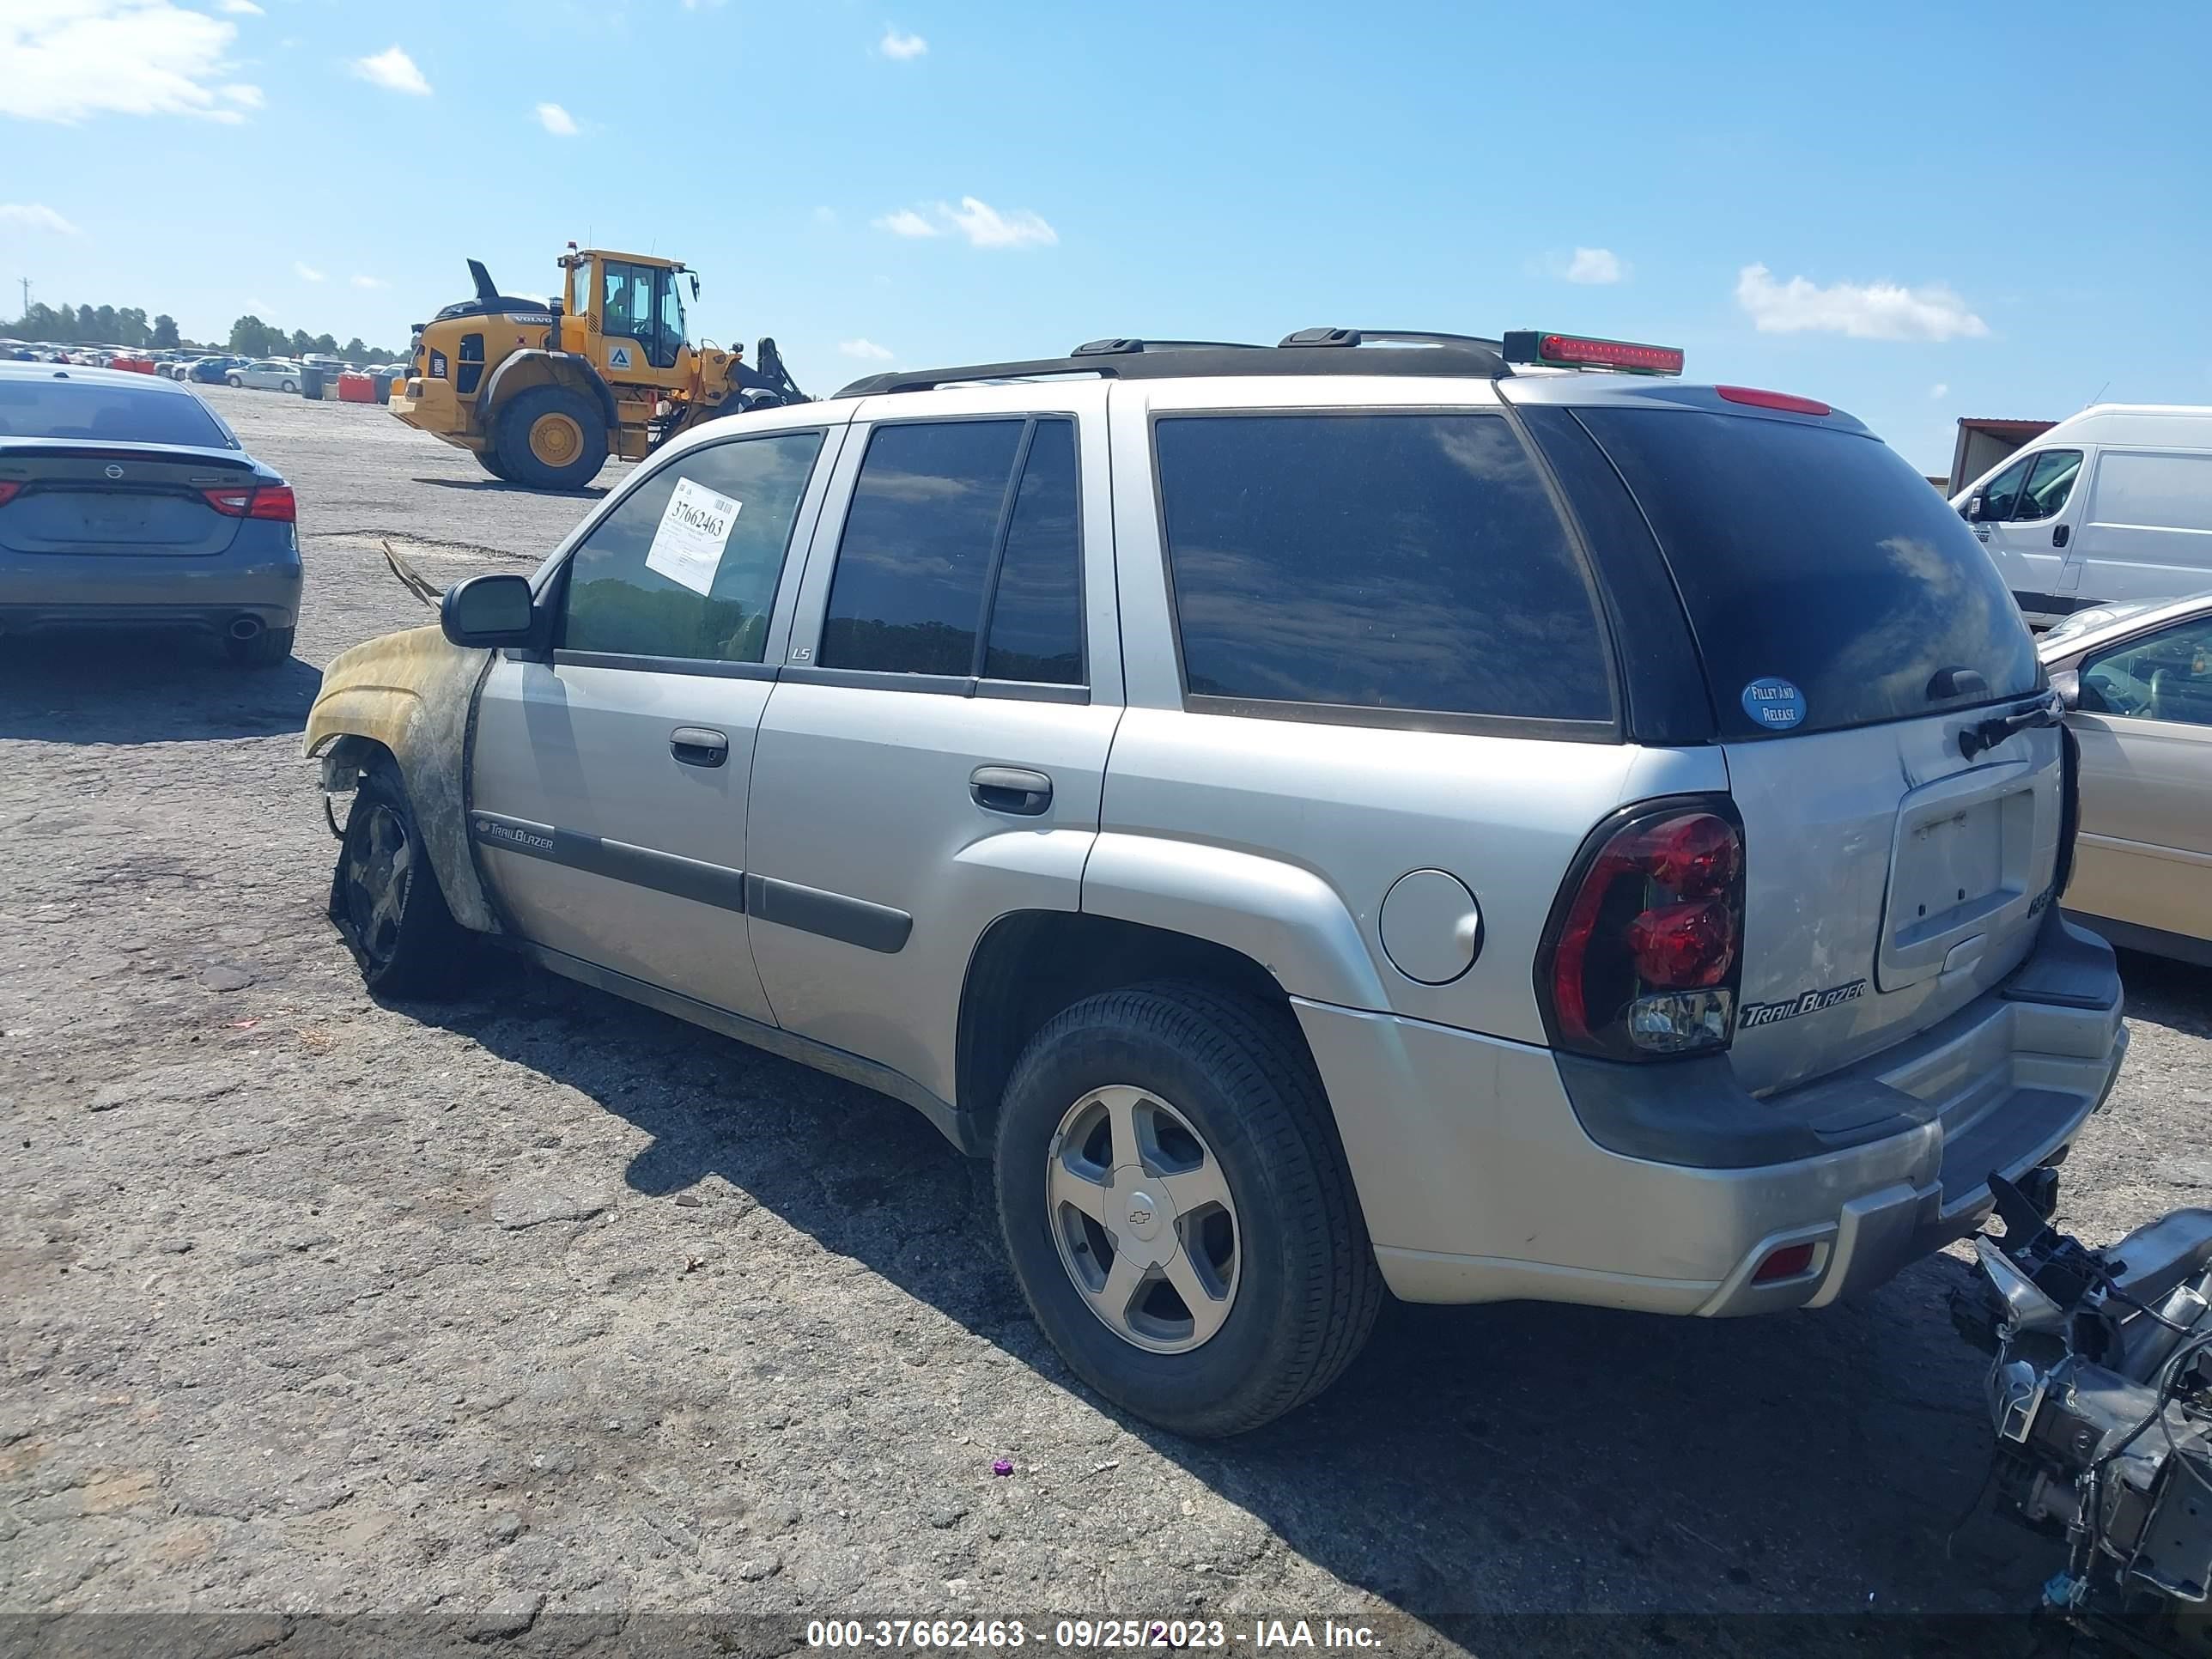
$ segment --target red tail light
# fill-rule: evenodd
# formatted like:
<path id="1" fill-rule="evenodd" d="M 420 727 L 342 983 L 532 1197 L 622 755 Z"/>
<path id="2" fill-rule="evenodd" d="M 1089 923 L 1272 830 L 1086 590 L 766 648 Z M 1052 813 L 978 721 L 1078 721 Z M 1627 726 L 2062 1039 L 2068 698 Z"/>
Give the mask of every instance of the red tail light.
<path id="1" fill-rule="evenodd" d="M 1641 1060 L 1723 1049 L 1730 1040 L 1741 969 L 1744 884 L 1744 839 L 1731 804 L 1718 798 L 1637 808 L 1601 828 L 1578 859 L 1557 902 L 1539 960 L 1537 991 L 1555 1044 L 1577 1052 L 1613 1059 Z"/>
<path id="2" fill-rule="evenodd" d="M 292 523 L 296 521 L 296 501 L 289 485 L 267 486 L 228 486 L 203 490 L 207 503 L 216 511 L 228 516 Z"/>
<path id="3" fill-rule="evenodd" d="M 3 505 L 19 493 L 22 488 L 21 483 L 15 481 L 0 481 L 0 505 Z"/>

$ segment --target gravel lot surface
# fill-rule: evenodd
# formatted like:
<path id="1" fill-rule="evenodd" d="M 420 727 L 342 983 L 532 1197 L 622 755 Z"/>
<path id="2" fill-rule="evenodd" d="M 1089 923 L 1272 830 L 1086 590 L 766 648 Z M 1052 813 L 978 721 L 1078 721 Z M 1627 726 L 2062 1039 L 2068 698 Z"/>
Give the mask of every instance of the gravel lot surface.
<path id="1" fill-rule="evenodd" d="M 1240 1443 L 1190 1445 L 1100 1409 L 1044 1347 L 1000 1259 L 986 1165 L 963 1161 L 908 1108 L 549 976 L 502 967 L 459 1004 L 379 1006 L 322 914 L 334 850 L 297 738 L 323 662 L 360 638 L 427 619 L 376 551 L 387 536 L 435 580 L 535 562 L 589 503 L 506 487 L 380 410 L 210 388 L 218 407 L 298 488 L 308 585 L 295 661 L 280 672 L 234 672 L 196 644 L 0 644 L 0 1611 L 433 1613 L 464 1634 L 581 1643 L 657 1614 L 914 1613 L 1356 1617 L 1397 1649 L 1483 1639 L 1486 1617 L 1609 1610 L 1608 1643 L 1683 1643 L 1717 1613 L 1994 1611 L 2025 1605 L 2058 1555 L 1983 1511 L 1944 1545 L 1986 1465 L 1981 1358 L 1951 1333 L 1942 1298 L 1969 1272 L 1956 1252 L 1830 1313 L 1708 1325 L 1542 1307 L 1388 1310 L 1366 1357 L 1317 1404 Z M 2130 959 L 2133 1057 L 2066 1172 L 2062 1220 L 2097 1243 L 2211 1187 L 2212 974 Z M 305 1650 L 308 1626 L 177 1626 L 207 1651 Z M 27 1647 L 68 1630 L 18 1620 L 5 1636 Z"/>

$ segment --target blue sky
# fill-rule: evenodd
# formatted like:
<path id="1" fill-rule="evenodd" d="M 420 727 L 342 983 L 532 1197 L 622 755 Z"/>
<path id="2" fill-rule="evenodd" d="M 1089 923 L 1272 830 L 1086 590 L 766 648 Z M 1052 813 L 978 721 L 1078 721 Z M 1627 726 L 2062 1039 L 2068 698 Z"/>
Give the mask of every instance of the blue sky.
<path id="1" fill-rule="evenodd" d="M 1805 392 L 1857 413 L 1925 471 L 1946 470 L 1957 416 L 2059 416 L 2094 398 L 2212 403 L 2211 9 L 2200 0 L 2105 9 L 2058 5 L 1344 5 L 883 0 L 0 0 L 0 276 L 32 278 L 34 298 L 169 310 L 191 336 L 224 333 L 235 315 L 399 345 L 410 323 L 467 291 L 464 258 L 483 258 L 507 291 L 545 292 L 566 240 L 678 256 L 702 272 L 694 335 L 777 337 L 803 386 L 817 393 L 884 366 L 1038 356 L 1109 333 L 1271 339 L 1305 325 L 1583 331 L 1684 345 L 1691 376 Z"/>

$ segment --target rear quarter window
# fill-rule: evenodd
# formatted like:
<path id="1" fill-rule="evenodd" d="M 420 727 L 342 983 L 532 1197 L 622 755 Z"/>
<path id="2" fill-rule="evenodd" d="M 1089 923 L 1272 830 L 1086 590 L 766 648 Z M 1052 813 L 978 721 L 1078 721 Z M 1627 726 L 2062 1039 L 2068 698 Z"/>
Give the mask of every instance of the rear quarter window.
<path id="1" fill-rule="evenodd" d="M 55 377 L 33 379 L 0 378 L 0 435 L 78 441 L 174 444 L 204 447 L 238 448 L 237 440 L 198 398 L 188 393 Z"/>
<path id="2" fill-rule="evenodd" d="M 1589 586 L 1540 476 L 1508 422 L 1497 413 L 1417 413 L 1163 416 L 1154 427 L 1159 482 L 1187 691 L 1192 697 L 1254 704 L 1258 714 L 1302 705 L 1401 714 L 1416 725 L 1425 714 L 1610 726 L 1615 711 L 1608 653 Z"/>
<path id="3" fill-rule="evenodd" d="M 1901 458 L 1876 439 L 1814 423 L 1685 410 L 1583 407 L 1574 412 L 1618 467 L 1656 533 L 1688 614 L 1723 738 L 1778 734 L 1756 723 L 1745 706 L 1747 687 L 1786 680 L 1802 693 L 1803 715 L 1792 732 L 1830 730 L 1914 717 L 2033 691 L 2040 677 L 2033 639 L 1995 566 L 1956 513 Z M 1978 696 L 1931 699 L 1931 683 L 1945 669 L 1978 673 L 1984 690 Z"/>

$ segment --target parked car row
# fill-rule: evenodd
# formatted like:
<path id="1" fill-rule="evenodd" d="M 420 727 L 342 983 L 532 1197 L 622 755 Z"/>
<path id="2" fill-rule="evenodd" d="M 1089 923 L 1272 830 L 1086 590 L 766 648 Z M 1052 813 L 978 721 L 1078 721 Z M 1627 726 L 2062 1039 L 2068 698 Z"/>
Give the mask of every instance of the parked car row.
<path id="1" fill-rule="evenodd" d="M 376 364 L 358 367 L 327 355 L 308 354 L 298 359 L 167 350 L 153 351 L 119 347 L 82 345 L 58 346 L 0 338 L 0 362 L 45 362 L 61 366 L 100 368 L 155 375 L 187 383 L 212 384 L 297 392 L 308 384 L 307 369 L 318 370 L 326 383 L 347 372 L 362 373 L 386 381 L 405 374 L 404 365 Z"/>

